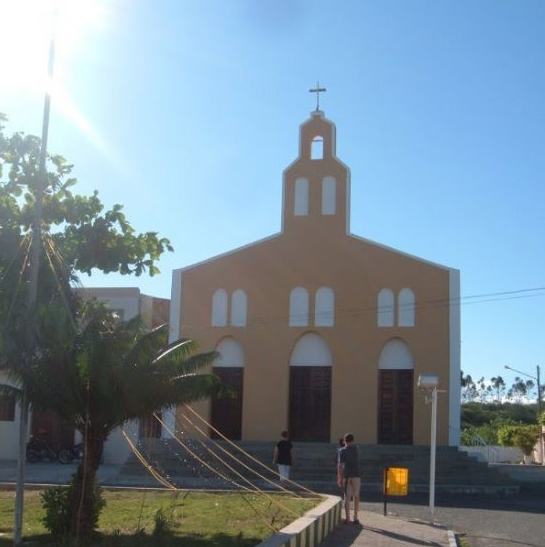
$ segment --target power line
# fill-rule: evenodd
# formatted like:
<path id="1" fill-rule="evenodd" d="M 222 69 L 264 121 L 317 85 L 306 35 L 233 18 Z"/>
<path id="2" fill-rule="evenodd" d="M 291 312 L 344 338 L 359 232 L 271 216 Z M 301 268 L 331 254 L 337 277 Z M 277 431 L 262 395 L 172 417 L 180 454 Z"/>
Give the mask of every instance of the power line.
<path id="1" fill-rule="evenodd" d="M 421 301 L 417 304 L 397 306 L 398 310 L 414 310 L 415 312 L 427 310 L 437 310 L 455 305 L 463 306 L 493 302 L 540 297 L 545 296 L 545 286 L 469 295 L 451 299 L 446 298 Z M 259 328 L 289 323 L 290 317 L 307 318 L 307 324 L 300 327 L 313 327 L 309 319 L 311 314 L 291 314 L 287 313 L 282 315 L 254 316 L 246 323 L 245 328 Z M 394 306 L 373 306 L 342 309 L 337 311 L 334 315 L 335 319 L 358 318 L 370 313 L 374 318 L 377 313 L 389 312 L 394 313 Z M 182 329 L 201 330 L 212 328 L 211 324 L 182 323 Z M 328 312 L 315 314 L 315 317 L 323 317 L 332 313 Z M 228 329 L 229 325 L 224 325 L 220 327 Z"/>

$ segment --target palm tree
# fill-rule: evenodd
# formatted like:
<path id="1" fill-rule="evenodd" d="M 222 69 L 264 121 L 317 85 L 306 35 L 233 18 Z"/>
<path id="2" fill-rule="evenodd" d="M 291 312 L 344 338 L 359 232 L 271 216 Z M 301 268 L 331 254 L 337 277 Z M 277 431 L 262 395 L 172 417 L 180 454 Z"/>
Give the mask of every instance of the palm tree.
<path id="1" fill-rule="evenodd" d="M 165 407 L 192 401 L 217 394 L 219 387 L 216 377 L 212 374 L 195 372 L 210 364 L 217 356 L 217 352 L 196 353 L 197 345 L 193 340 L 181 340 L 167 344 L 168 324 L 147 332 L 139 318 L 124 322 L 120 321 L 113 312 L 96 303 L 85 303 L 78 319 L 78 327 L 75 337 L 68 338 L 67 347 L 60 343 L 45 356 L 38 374 L 33 377 L 32 399 L 38 406 L 55 410 L 62 418 L 76 427 L 83 435 L 84 455 L 75 475 L 71 504 L 73 508 L 70 534 L 81 539 L 89 539 L 94 531 L 93 512 L 94 488 L 96 472 L 100 464 L 104 444 L 112 430 L 133 419 L 142 418 Z"/>

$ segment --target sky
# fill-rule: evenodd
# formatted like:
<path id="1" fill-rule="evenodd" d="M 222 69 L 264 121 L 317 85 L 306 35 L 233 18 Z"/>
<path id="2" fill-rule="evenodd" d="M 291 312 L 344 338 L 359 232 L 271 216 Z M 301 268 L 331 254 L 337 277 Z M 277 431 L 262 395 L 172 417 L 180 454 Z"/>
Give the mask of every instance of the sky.
<path id="1" fill-rule="evenodd" d="M 280 231 L 282 171 L 297 157 L 298 128 L 315 107 L 315 98 L 308 91 L 317 81 L 328 90 L 321 98 L 321 108 L 337 128 L 337 155 L 351 170 L 351 231 L 357 235 L 461 271 L 462 369 L 476 378 L 502 375 L 510 385 L 516 375 L 503 368 L 507 365 L 534 376 L 539 364 L 545 381 L 545 13 L 544 0 L 204 0 L 56 0 L 61 3 L 57 24 L 57 44 L 49 140 L 49 152 L 61 153 L 74 165 L 78 193 L 88 194 L 97 189 L 106 207 L 120 202 L 137 232 L 154 231 L 170 239 L 176 251 L 166 254 L 158 264 L 162 273 L 152 278 L 94 274 L 81 280 L 86 286 L 137 286 L 146 294 L 169 298 L 172 271 Z M 8 130 L 40 134 L 51 0 L 0 0 L 2 69 L 0 73 L 0 110 L 9 116 Z"/>

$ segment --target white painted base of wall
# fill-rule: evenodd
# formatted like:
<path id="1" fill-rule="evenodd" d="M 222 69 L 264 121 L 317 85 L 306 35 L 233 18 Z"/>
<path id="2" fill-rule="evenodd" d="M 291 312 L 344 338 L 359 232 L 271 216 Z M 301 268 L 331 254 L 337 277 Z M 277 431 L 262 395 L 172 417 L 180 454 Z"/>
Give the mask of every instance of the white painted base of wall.
<path id="1" fill-rule="evenodd" d="M 480 461 L 484 461 L 490 463 L 520 463 L 523 459 L 523 451 L 517 448 L 498 446 L 460 446 L 459 449 L 466 452 L 470 455 L 478 458 Z"/>

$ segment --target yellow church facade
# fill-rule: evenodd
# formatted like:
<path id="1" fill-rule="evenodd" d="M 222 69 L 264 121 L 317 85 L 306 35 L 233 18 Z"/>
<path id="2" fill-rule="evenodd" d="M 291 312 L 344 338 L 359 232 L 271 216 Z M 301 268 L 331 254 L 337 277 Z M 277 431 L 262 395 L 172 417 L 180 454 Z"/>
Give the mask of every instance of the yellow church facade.
<path id="1" fill-rule="evenodd" d="M 410 444 L 429 444 L 430 410 L 417 386 L 418 375 L 431 373 L 439 375 L 438 443 L 458 445 L 460 408 L 460 346 L 459 271 L 418 258 L 350 233 L 350 169 L 336 157 L 335 125 L 318 109 L 300 127 L 298 157 L 283 173 L 282 226 L 279 233 L 197 264 L 173 271 L 170 324 L 172 340 L 182 337 L 197 339 L 202 349 L 217 349 L 221 355 L 213 370 L 239 393 L 238 399 L 203 401 L 194 407 L 218 429 L 234 440 L 274 440 L 287 428 L 293 440 L 333 442 L 349 430 L 359 443 Z M 177 414 L 166 418 L 171 428 L 184 429 L 180 408 Z"/>

